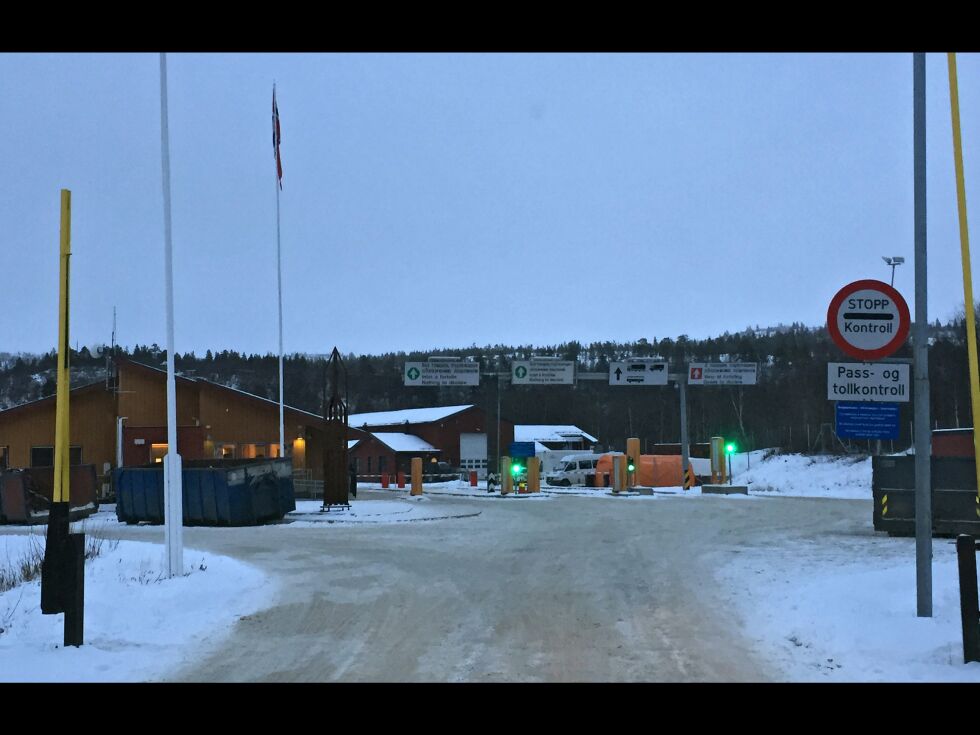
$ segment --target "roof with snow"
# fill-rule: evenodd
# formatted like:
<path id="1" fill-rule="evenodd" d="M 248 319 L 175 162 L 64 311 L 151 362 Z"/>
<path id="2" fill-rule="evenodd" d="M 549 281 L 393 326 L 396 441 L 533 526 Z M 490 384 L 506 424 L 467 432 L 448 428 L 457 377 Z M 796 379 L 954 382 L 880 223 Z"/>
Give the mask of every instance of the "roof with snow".
<path id="1" fill-rule="evenodd" d="M 348 416 L 348 425 L 353 427 L 370 426 L 379 426 L 435 422 L 473 407 L 473 403 L 468 405 L 410 409 L 354 414 Z"/>
<path id="2" fill-rule="evenodd" d="M 377 432 L 372 435 L 396 452 L 438 452 L 438 449 L 422 439 L 416 436 L 410 434 L 394 432 Z"/>
<path id="3" fill-rule="evenodd" d="M 561 442 L 585 440 L 592 443 L 597 443 L 598 439 L 573 425 L 514 425 L 514 441 L 523 442 Z"/>

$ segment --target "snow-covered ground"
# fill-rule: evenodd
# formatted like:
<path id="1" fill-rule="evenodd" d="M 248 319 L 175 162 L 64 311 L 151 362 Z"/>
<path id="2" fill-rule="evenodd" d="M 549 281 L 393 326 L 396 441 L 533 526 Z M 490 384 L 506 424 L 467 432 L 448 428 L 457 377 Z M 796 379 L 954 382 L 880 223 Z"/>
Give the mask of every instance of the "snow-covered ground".
<path id="1" fill-rule="evenodd" d="M 468 481 L 457 480 L 423 484 L 423 497 L 427 495 L 437 496 L 444 495 L 463 497 L 486 498 L 502 498 L 508 500 L 516 498 L 541 498 L 540 494 L 531 493 L 527 494 L 513 492 L 503 497 L 498 489 L 487 493 L 485 481 L 481 481 L 476 487 L 471 486 Z M 410 485 L 406 482 L 406 488 L 398 488 L 393 482 L 388 488 L 384 488 L 378 483 L 366 483 L 362 482 L 358 484 L 359 490 L 378 490 L 399 497 L 410 497 Z M 542 482 L 540 489 L 544 490 L 548 487 Z"/>
<path id="2" fill-rule="evenodd" d="M 871 523 L 871 458 L 774 455 L 762 460 L 763 451 L 733 456 L 734 483 L 747 485 L 753 495 L 853 499 L 868 500 L 866 536 L 827 535 L 825 543 L 777 537 L 769 547 L 741 551 L 720 567 L 717 575 L 742 623 L 742 631 L 755 641 L 764 658 L 776 664 L 786 681 L 942 682 L 980 682 L 980 663 L 963 664 L 958 578 L 955 542 L 945 539 L 933 539 L 933 618 L 918 618 L 916 612 L 915 540 L 876 534 Z"/>
<path id="3" fill-rule="evenodd" d="M 361 484 L 364 494 L 347 510 L 320 513 L 320 501 L 299 500 L 285 527 L 328 530 L 336 525 L 436 521 L 480 515 L 489 505 L 458 500 L 548 500 L 561 505 L 563 495 L 588 495 L 600 502 L 677 502 L 674 498 L 698 498 L 698 502 L 766 504 L 778 496 L 860 500 L 867 504 L 866 529 L 854 532 L 852 519 L 846 533 L 783 530 L 753 546 L 719 550 L 715 574 L 722 603 L 777 680 L 789 681 L 980 681 L 980 664 L 963 665 L 955 548 L 949 540 L 934 539 L 933 589 L 934 617 L 916 618 L 915 541 L 874 534 L 871 522 L 871 472 L 869 459 L 770 455 L 762 451 L 734 456 L 735 483 L 748 484 L 750 496 L 701 496 L 699 489 L 657 488 L 654 494 L 611 499 L 608 488 L 542 488 L 542 494 L 504 497 L 461 482 L 426 485 L 423 497 L 411 497 L 407 491 Z M 39 615 L 39 583 L 35 580 L 0 595 L 0 681 L 145 681 L 164 678 L 189 662 L 203 658 L 230 631 L 235 621 L 271 605 L 277 594 L 275 582 L 247 564 L 229 558 L 191 550 L 185 552 L 187 576 L 163 580 L 161 527 L 127 527 L 128 531 L 145 531 L 150 542 L 106 542 L 102 555 L 86 566 L 85 647 L 61 650 L 63 617 Z M 24 535 L 23 529 L 0 530 L 0 566 L 13 563 L 44 537 Z M 115 522 L 111 505 L 86 522 L 89 530 Z"/>
<path id="4" fill-rule="evenodd" d="M 872 478 L 871 459 L 866 457 L 806 456 L 798 454 L 772 454 L 763 449 L 749 453 L 740 453 L 732 456 L 733 484 L 748 485 L 749 493 L 802 497 L 818 497 L 860 499 L 871 499 L 871 484 Z"/>
<path id="5" fill-rule="evenodd" d="M 770 549 L 742 552 L 718 569 L 717 576 L 743 633 L 754 641 L 761 658 L 775 664 L 777 678 L 784 681 L 937 682 L 980 682 L 980 662 L 964 665 L 955 543 L 938 538 L 933 541 L 933 618 L 916 617 L 915 540 L 877 536 L 808 549 L 809 553 L 793 544 L 774 544 Z"/>
<path id="6" fill-rule="evenodd" d="M 101 555 L 86 562 L 84 628 L 84 646 L 63 648 L 64 616 L 40 614 L 40 580 L 30 581 L 0 594 L 0 682 L 136 682 L 157 680 L 206 654 L 230 632 L 236 620 L 269 606 L 277 595 L 276 583 L 256 568 L 227 557 L 185 548 L 184 555 L 185 576 L 164 578 L 163 543 L 104 540 Z M 9 566 L 45 545 L 43 535 L 0 535 L 0 565 Z"/>
<path id="7" fill-rule="evenodd" d="M 371 499 L 354 500 L 349 508 L 332 509 L 326 512 L 321 511 L 322 502 L 318 500 L 296 500 L 296 510 L 286 515 L 290 527 L 309 527 L 326 523 L 353 524 L 376 524 L 436 520 L 451 518 L 464 518 L 479 515 L 479 510 L 444 506 L 432 503 L 430 499 L 422 495 L 377 500 Z"/>

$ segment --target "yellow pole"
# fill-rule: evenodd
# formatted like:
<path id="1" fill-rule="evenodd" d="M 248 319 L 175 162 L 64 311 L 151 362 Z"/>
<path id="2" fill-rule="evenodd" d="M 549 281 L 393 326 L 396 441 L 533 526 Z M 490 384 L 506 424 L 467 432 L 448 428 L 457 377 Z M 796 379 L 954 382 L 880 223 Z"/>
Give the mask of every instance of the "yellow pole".
<path id="1" fill-rule="evenodd" d="M 976 513 L 980 517 L 980 372 L 978 366 L 976 329 L 968 232 L 965 186 L 961 141 L 957 75 L 955 53 L 948 53 L 948 66 L 955 168 L 958 206 L 967 337 L 971 395 L 971 408 L 973 424 L 973 436 L 975 459 L 975 468 L 978 492 Z"/>
<path id="2" fill-rule="evenodd" d="M 636 480 L 640 464 L 641 441 L 637 436 L 632 438 L 627 438 L 626 445 L 626 454 L 633 459 L 636 469 L 631 475 L 626 478 L 626 482 L 627 486 L 637 485 Z"/>
<path id="3" fill-rule="evenodd" d="M 418 457 L 411 458 L 411 486 L 410 495 L 414 496 L 423 495 L 422 470 L 422 458 Z"/>
<path id="4" fill-rule="evenodd" d="M 540 458 L 536 457 L 530 457 L 527 459 L 528 489 L 529 493 L 535 493 L 540 492 Z"/>
<path id="5" fill-rule="evenodd" d="M 501 458 L 501 495 L 506 495 L 513 492 L 513 477 L 511 473 L 511 458 L 506 456 Z"/>
<path id="6" fill-rule="evenodd" d="M 69 457 L 69 401 L 70 379 L 69 350 L 69 304 L 70 256 L 71 194 L 69 190 L 61 189 L 61 209 L 59 295 L 59 330 L 57 378 L 54 467 L 54 486 L 53 501 L 57 503 L 69 501 L 70 494 L 69 479 L 70 464 Z"/>

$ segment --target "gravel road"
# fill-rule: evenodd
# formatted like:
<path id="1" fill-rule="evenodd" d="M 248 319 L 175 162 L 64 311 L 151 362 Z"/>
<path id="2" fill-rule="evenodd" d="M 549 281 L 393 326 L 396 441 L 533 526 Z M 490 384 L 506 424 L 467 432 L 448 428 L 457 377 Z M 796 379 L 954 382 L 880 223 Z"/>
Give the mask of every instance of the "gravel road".
<path id="1" fill-rule="evenodd" d="M 739 619 L 725 609 L 712 570 L 742 548 L 767 546 L 781 539 L 865 534 L 870 510 L 866 501 L 779 498 L 665 497 L 506 499 L 444 497 L 433 500 L 465 515 L 479 510 L 479 515 L 455 519 L 371 526 L 335 525 L 321 528 L 185 529 L 185 544 L 255 563 L 280 581 L 282 593 L 277 606 L 238 621 L 227 642 L 172 678 L 179 681 L 398 681 L 541 681 L 766 681 L 778 678 L 741 635 Z"/>

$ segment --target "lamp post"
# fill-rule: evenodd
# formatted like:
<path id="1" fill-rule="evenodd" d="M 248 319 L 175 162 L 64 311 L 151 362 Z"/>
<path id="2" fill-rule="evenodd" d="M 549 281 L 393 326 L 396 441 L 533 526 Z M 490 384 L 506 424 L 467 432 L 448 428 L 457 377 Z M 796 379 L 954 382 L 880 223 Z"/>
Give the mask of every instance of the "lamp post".
<path id="1" fill-rule="evenodd" d="M 882 256 L 882 259 L 892 268 L 891 281 L 890 285 L 894 286 L 894 278 L 895 268 L 899 265 L 904 264 L 905 258 L 901 256 L 896 256 L 890 257 L 886 256 Z"/>

